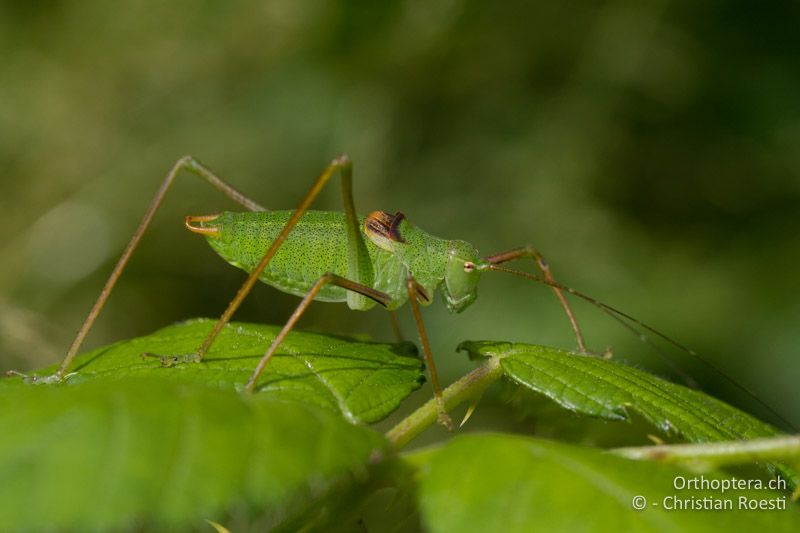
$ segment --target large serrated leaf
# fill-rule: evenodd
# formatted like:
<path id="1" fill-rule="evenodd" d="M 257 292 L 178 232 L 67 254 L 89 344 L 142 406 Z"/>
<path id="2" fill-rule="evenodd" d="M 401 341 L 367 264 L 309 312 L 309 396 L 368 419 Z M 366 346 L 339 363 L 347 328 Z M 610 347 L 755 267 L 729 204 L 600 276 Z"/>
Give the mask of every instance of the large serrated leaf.
<path id="1" fill-rule="evenodd" d="M 419 387 L 424 380 L 423 365 L 416 355 L 416 348 L 411 343 L 389 344 L 356 341 L 347 338 L 293 331 L 285 340 L 259 380 L 258 393 L 284 400 L 296 400 L 340 411 L 350 422 L 371 423 L 380 420 L 395 410 L 403 399 Z M 119 342 L 80 356 L 73 365 L 73 371 L 65 381 L 70 385 L 97 379 L 125 379 L 138 376 L 157 377 L 202 383 L 224 388 L 242 388 L 280 328 L 273 326 L 239 323 L 231 323 L 223 330 L 202 362 L 163 367 L 157 358 L 140 356 L 145 352 L 166 356 L 192 354 L 202 342 L 215 322 L 208 319 L 197 319 L 160 329 L 149 335 Z M 45 376 L 54 372 L 55 368 L 47 368 L 37 373 Z"/>
<path id="2" fill-rule="evenodd" d="M 764 489 L 722 492 L 718 490 L 679 490 L 673 487 L 677 477 L 692 479 L 700 476 L 663 465 L 631 461 L 593 450 L 533 439 L 507 435 L 472 435 L 455 438 L 440 450 L 415 460 L 421 464 L 420 503 L 422 518 L 427 530 L 435 532 L 468 531 L 526 532 L 531 531 L 598 531 L 799 531 L 800 513 L 784 494 Z M 766 502 L 777 507 L 770 510 L 740 509 L 740 497 L 749 502 Z M 680 505 L 731 505 L 731 510 L 676 509 Z M 636 495 L 644 498 L 644 509 L 633 508 Z M 724 479 L 721 474 L 705 473 L 705 479 Z"/>
<path id="3" fill-rule="evenodd" d="M 458 347 L 475 356 L 498 357 L 506 376 L 518 384 L 549 397 L 563 407 L 577 413 L 612 420 L 628 420 L 630 411 L 637 412 L 666 434 L 677 434 L 693 442 L 749 439 L 779 435 L 777 429 L 723 402 L 698 391 L 667 381 L 637 369 L 606 359 L 582 356 L 555 348 L 517 343 L 482 341 L 466 341 Z M 796 486 L 800 479 L 800 475 L 788 466 L 776 464 L 780 472 Z"/>
<path id="4" fill-rule="evenodd" d="M 248 396 L 195 384 L 133 377 L 128 381 L 94 382 L 78 387 L 46 387 L 8 388 L 0 392 L 0 530 L 53 530 L 134 529 L 151 526 L 185 529 L 202 526 L 204 518 L 223 522 L 227 513 L 238 517 L 268 515 L 271 523 L 329 489 L 334 481 L 366 475 L 367 460 L 385 447 L 381 436 L 365 428 L 349 424 L 335 413 L 294 403 L 274 401 L 262 396 Z"/>

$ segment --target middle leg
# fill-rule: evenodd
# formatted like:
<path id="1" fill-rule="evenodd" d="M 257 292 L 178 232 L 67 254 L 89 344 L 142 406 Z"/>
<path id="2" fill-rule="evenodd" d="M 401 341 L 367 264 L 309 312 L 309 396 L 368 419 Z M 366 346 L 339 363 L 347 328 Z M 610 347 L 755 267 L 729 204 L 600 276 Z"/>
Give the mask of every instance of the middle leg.
<path id="1" fill-rule="evenodd" d="M 256 367 L 245 387 L 245 391 L 250 393 L 254 391 L 256 383 L 260 375 L 289 332 L 293 329 L 297 322 L 323 287 L 328 284 L 333 284 L 341 287 L 375 301 L 385 307 L 391 302 L 391 297 L 387 294 L 332 273 L 326 273 L 318 279 L 304 297 L 274 340 Z"/>
<path id="2" fill-rule="evenodd" d="M 407 286 L 408 296 L 423 348 L 426 365 L 428 367 L 431 378 L 431 382 L 434 392 L 434 397 L 438 407 L 438 422 L 446 427 L 449 431 L 453 431 L 453 426 L 452 421 L 446 411 L 441 388 L 438 377 L 438 373 L 434 361 L 425 327 L 421 315 L 418 299 L 426 296 L 423 290 L 412 276 L 407 277 Z"/>

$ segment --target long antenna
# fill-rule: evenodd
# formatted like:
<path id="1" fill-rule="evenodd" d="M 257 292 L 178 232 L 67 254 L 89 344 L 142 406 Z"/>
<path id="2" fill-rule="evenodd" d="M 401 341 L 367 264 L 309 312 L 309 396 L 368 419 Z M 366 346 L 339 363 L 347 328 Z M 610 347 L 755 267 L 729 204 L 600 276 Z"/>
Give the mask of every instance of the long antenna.
<path id="1" fill-rule="evenodd" d="M 693 357 L 736 388 L 743 392 L 783 424 L 787 428 L 794 432 L 799 431 L 796 427 L 773 408 L 753 392 L 696 352 L 642 321 L 601 301 L 555 281 L 545 279 L 534 274 L 495 265 L 487 265 L 488 270 L 510 273 L 544 285 L 557 288 L 586 301 L 596 306 L 638 336 L 640 340 L 652 348 L 669 366 L 690 383 L 694 383 L 695 388 L 697 383 L 682 370 L 644 333 L 637 329 L 634 325 L 639 327 L 660 338 L 671 345 Z"/>
<path id="2" fill-rule="evenodd" d="M 587 301 L 598 307 L 633 334 L 642 342 L 648 345 L 661 359 L 668 367 L 681 377 L 685 384 L 691 388 L 700 389 L 699 384 L 670 357 L 661 347 L 656 344 L 645 334 L 632 325 L 631 322 L 654 333 L 679 349 L 695 357 L 699 357 L 694 351 L 637 319 L 596 299 L 565 286 L 560 286 L 561 289 Z M 496 267 L 491 269 L 518 275 L 549 286 L 560 285 L 556 281 L 504 267 Z"/>

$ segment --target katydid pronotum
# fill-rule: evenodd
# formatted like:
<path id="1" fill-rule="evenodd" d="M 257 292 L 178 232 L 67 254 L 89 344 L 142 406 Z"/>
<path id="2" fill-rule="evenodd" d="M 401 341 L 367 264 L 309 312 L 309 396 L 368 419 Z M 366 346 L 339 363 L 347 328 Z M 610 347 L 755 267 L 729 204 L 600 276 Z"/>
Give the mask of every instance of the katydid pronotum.
<path id="1" fill-rule="evenodd" d="M 662 334 L 630 316 L 556 282 L 546 261 L 534 247 L 526 246 L 483 257 L 468 242 L 438 238 L 416 227 L 401 213 L 374 212 L 363 218 L 356 214 L 352 189 L 352 163 L 345 154 L 333 160 L 320 174 L 294 211 L 269 211 L 234 188 L 190 156 L 183 157 L 175 163 L 161 184 L 143 218 L 113 270 L 55 374 L 39 380 L 60 381 L 66 376 L 77 353 L 175 179 L 184 170 L 195 174 L 249 211 L 186 217 L 185 225 L 191 231 L 205 236 L 213 249 L 226 261 L 248 272 L 248 277 L 203 342 L 193 354 L 160 355 L 162 362 L 200 362 L 258 280 L 303 298 L 259 362 L 244 388 L 246 392 L 253 392 L 261 373 L 312 301 L 345 302 L 353 310 L 367 310 L 379 304 L 388 310 L 397 334 L 395 310 L 408 300 L 414 317 L 439 412 L 439 422 L 451 430 L 452 424 L 445 410 L 441 388 L 419 307 L 432 304 L 435 290 L 440 291 L 449 310 L 456 314 L 475 302 L 480 274 L 489 270 L 512 273 L 550 286 L 564 310 L 573 330 L 579 352 L 588 354 L 580 329 L 564 293 L 568 292 L 593 303 L 618 318 L 626 319 L 664 338 Z M 328 211 L 309 211 L 310 205 L 337 170 L 341 177 L 344 212 Z M 532 259 L 542 276 L 503 267 L 503 263 L 525 258 Z"/>

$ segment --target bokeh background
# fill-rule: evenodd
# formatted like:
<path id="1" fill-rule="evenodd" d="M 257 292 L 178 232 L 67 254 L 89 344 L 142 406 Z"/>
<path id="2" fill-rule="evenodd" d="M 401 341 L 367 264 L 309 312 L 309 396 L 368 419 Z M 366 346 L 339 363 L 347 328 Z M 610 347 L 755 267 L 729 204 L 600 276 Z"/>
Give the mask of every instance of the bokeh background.
<path id="1" fill-rule="evenodd" d="M 0 213 L 0 367 L 24 370 L 59 360 L 168 168 L 182 154 L 192 154 L 269 208 L 291 208 L 331 157 L 346 150 L 354 161 L 358 210 L 403 210 L 413 222 L 439 236 L 466 239 L 488 254 L 530 242 L 545 252 L 559 280 L 637 316 L 695 350 L 800 426 L 800 298 L 797 269 L 800 258 L 800 8 L 796 2 L 660 1 L 487 2 L 474 0 L 208 2 L 88 1 L 0 2 Z M 180 179 L 87 342 L 87 348 L 141 334 L 192 316 L 218 316 L 245 276 L 216 257 L 201 239 L 182 228 L 183 216 L 236 208 L 192 176 Z M 463 339 L 504 339 L 573 347 L 572 332 L 547 288 L 491 273 L 484 278 L 477 303 L 461 315 L 449 315 L 439 300 L 424 313 L 445 381 L 463 374 L 471 365 L 454 347 Z M 599 350 L 612 345 L 617 357 L 664 375 L 672 374 L 648 346 L 592 306 L 575 303 L 590 345 Z M 316 304 L 302 323 L 306 329 L 392 339 L 384 312 L 354 313 L 342 305 Z M 263 285 L 249 298 L 237 319 L 271 323 L 284 322 L 297 300 Z M 717 375 L 662 342 L 663 348 L 709 391 L 758 412 L 759 407 Z M 331 186 L 316 206 L 339 210 L 339 191 Z M 409 310 L 401 313 L 407 335 L 414 334 Z"/>

